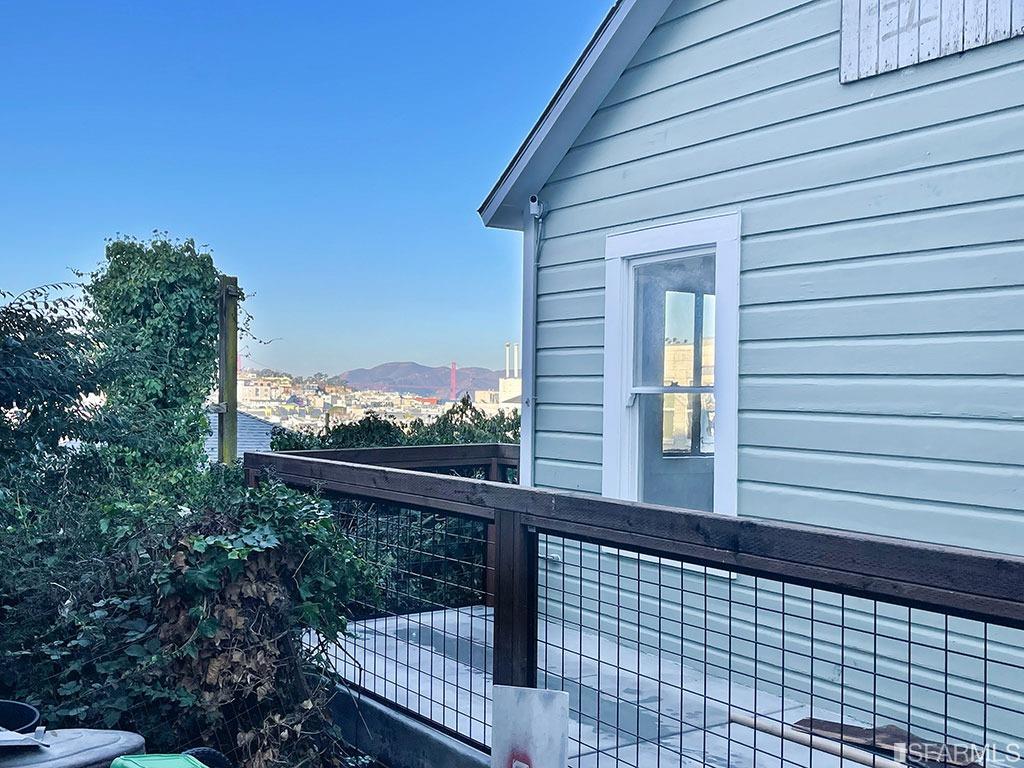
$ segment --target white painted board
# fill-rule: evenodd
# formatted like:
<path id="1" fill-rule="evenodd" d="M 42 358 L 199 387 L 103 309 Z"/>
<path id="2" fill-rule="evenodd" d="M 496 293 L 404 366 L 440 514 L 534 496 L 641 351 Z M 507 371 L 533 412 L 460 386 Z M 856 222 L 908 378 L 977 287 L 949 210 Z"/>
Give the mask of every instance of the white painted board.
<path id="1" fill-rule="evenodd" d="M 568 727 L 569 717 L 568 694 L 562 691 L 544 690 L 495 685 L 493 689 L 493 722 L 491 752 L 491 768 L 564 768 L 568 763 Z"/>
<path id="2" fill-rule="evenodd" d="M 962 53 L 981 46 L 1024 35 L 1024 0 L 842 0 L 842 13 L 840 79 L 844 84 L 945 56 Z"/>

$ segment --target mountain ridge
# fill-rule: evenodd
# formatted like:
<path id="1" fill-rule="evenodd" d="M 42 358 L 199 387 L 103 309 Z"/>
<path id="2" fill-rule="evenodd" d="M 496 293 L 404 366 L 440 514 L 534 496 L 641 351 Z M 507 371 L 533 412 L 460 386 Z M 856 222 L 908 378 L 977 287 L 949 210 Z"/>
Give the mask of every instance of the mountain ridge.
<path id="1" fill-rule="evenodd" d="M 384 363 L 368 368 L 359 368 L 345 371 L 330 379 L 345 382 L 351 389 L 391 391 L 443 398 L 448 398 L 450 381 L 450 366 L 429 366 L 410 361 Z M 500 372 L 480 367 L 457 368 L 456 384 L 459 395 L 477 390 L 488 390 L 497 389 Z"/>

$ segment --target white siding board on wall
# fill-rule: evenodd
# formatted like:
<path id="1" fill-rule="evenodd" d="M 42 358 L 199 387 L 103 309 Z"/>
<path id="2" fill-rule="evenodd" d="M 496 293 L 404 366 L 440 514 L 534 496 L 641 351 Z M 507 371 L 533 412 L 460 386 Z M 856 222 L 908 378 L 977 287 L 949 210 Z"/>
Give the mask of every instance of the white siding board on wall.
<path id="1" fill-rule="evenodd" d="M 989 0 L 988 11 L 988 41 L 995 41 L 1005 40 L 1011 36 L 1011 0 Z"/>
<path id="2" fill-rule="evenodd" d="M 1019 33 L 1012 24 L 1012 0 L 874 0 L 843 0 L 842 22 L 843 52 L 840 80 L 847 83 L 945 56 L 1006 40 Z M 897 50 L 895 59 L 888 50 L 887 55 L 879 56 L 880 43 L 890 47 L 895 37 Z M 896 8 L 897 18 L 891 17 Z"/>
<path id="3" fill-rule="evenodd" d="M 941 24 L 941 46 L 943 55 L 949 55 L 961 51 L 963 47 L 964 31 L 963 13 L 964 9 L 964 0 L 940 0 Z"/>
<path id="4" fill-rule="evenodd" d="M 969 49 L 984 45 L 987 41 L 987 6 L 988 0 L 964 0 L 964 48 Z"/>
<path id="5" fill-rule="evenodd" d="M 890 1 L 882 2 L 878 24 L 878 62 L 880 71 L 888 71 L 898 66 L 899 54 L 899 28 L 900 6 L 899 2 Z M 851 59 L 857 56 L 857 28 L 848 27 L 844 14 L 842 27 L 843 55 L 841 71 L 852 71 L 854 65 Z M 845 15 L 847 7 L 853 8 L 852 4 L 845 4 L 843 11 Z"/>
<path id="6" fill-rule="evenodd" d="M 861 78 L 876 74 L 879 70 L 879 16 L 878 12 L 879 4 L 878 0 L 857 0 L 856 4 L 860 11 L 857 23 L 859 31 L 858 42 L 859 49 L 858 68 Z M 916 3 L 918 0 L 909 0 Z"/>

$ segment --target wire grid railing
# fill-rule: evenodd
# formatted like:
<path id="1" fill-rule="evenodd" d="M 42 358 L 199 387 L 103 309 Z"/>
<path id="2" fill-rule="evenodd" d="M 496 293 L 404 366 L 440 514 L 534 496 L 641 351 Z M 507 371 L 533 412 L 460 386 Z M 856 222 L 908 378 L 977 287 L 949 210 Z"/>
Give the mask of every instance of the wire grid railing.
<path id="1" fill-rule="evenodd" d="M 800 526 L 730 518 L 365 466 L 264 455 L 246 462 L 251 472 L 267 466 L 294 485 L 327 489 L 357 500 L 350 530 L 380 572 L 381 593 L 356 606 L 355 636 L 337 651 L 337 667 L 352 684 L 484 748 L 490 740 L 492 682 L 566 690 L 570 703 L 571 764 L 575 767 L 747 766 L 763 768 L 869 765 L 887 768 L 904 765 L 1004 766 L 1020 763 L 1024 733 L 1024 559 Z"/>
<path id="2" fill-rule="evenodd" d="M 481 745 L 489 740 L 493 654 L 493 617 L 488 605 L 489 569 L 487 523 L 481 520 L 358 501 L 342 501 L 337 508 L 369 569 L 372 585 L 353 603 L 349 636 L 331 653 L 335 670 L 349 683 Z"/>
<path id="3" fill-rule="evenodd" d="M 540 561 L 539 686 L 569 693 L 574 766 L 636 766 L 804 767 L 861 765 L 990 766 L 1018 764 L 1024 742 L 1024 631 L 773 579 L 726 572 L 554 536 L 542 536 Z"/>

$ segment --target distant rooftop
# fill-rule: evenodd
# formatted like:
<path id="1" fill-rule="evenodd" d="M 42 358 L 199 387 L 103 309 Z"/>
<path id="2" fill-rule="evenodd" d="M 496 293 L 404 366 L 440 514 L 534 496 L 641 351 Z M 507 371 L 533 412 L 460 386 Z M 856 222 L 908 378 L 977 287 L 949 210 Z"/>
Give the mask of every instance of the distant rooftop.
<path id="1" fill-rule="evenodd" d="M 238 411 L 238 420 L 237 452 L 240 458 L 245 452 L 270 452 L 271 430 L 275 425 L 268 421 L 244 412 Z M 211 461 L 218 461 L 218 444 L 217 437 L 220 414 L 215 412 L 208 412 L 207 417 L 209 421 L 210 431 L 206 439 L 204 449 Z"/>

